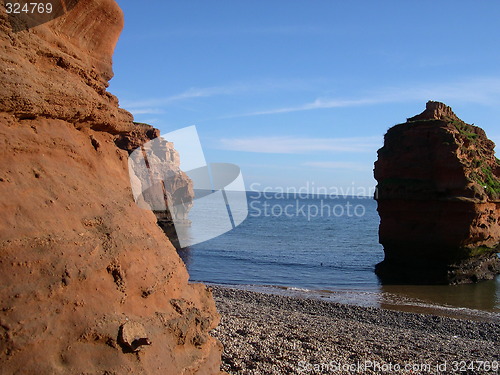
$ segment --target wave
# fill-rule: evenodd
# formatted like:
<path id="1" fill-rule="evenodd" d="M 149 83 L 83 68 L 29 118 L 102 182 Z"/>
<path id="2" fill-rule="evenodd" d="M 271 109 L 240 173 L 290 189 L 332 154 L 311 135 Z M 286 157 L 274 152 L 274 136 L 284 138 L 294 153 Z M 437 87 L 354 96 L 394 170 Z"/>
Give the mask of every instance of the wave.
<path id="1" fill-rule="evenodd" d="M 375 289 L 371 290 L 341 289 L 318 289 L 284 285 L 238 284 L 213 283 L 212 285 L 218 285 L 251 291 L 300 298 L 309 298 L 318 299 L 341 304 L 379 308 L 390 310 L 449 317 L 453 318 L 474 320 L 491 322 L 500 323 L 500 313 L 463 307 L 457 307 L 444 304 L 438 304 L 418 299 L 380 291 Z"/>

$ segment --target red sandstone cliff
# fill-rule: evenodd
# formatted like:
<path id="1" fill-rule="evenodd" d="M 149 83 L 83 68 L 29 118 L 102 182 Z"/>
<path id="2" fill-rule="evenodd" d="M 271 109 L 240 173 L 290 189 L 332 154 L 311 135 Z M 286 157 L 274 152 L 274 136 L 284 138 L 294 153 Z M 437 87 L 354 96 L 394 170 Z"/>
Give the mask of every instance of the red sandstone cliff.
<path id="1" fill-rule="evenodd" d="M 47 374 L 210 374 L 219 372 L 221 345 L 207 333 L 217 325 L 219 318 L 210 292 L 201 284 L 188 284 L 188 273 L 174 248 L 157 225 L 154 213 L 139 208 L 134 202 L 130 186 L 127 161 L 128 151 L 158 135 L 157 130 L 145 125 L 133 125 L 131 114 L 118 108 L 118 100 L 106 91 L 108 80 L 112 77 L 111 60 L 114 47 L 123 25 L 123 15 L 113 0 L 80 0 L 72 11 L 57 19 L 31 29 L 14 33 L 2 6 L 0 12 L 0 208 L 3 217 L 0 223 L 0 373 Z M 165 163 L 175 169 L 171 146 L 166 145 Z"/>
<path id="2" fill-rule="evenodd" d="M 385 260 L 375 269 L 384 282 L 422 282 L 461 283 L 493 278 L 500 270 L 500 262 L 497 256 L 500 242 L 500 162 L 494 155 L 494 143 L 488 139 L 481 128 L 465 123 L 454 114 L 450 107 L 438 102 L 428 102 L 426 110 L 421 114 L 409 119 L 406 123 L 397 125 L 388 130 L 383 147 L 379 150 L 374 172 L 378 185 L 377 197 L 379 214 L 381 219 L 379 234 L 385 253 Z"/>

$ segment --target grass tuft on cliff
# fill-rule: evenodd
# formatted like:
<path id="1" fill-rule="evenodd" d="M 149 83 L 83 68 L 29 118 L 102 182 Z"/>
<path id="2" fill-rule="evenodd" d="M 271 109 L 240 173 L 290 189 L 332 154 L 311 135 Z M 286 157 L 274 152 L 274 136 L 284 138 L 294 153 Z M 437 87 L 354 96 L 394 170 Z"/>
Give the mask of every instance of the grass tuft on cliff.
<path id="1" fill-rule="evenodd" d="M 468 155 L 472 161 L 471 167 L 474 169 L 469 175 L 469 180 L 479 185 L 484 191 L 490 199 L 496 200 L 500 199 L 500 179 L 495 172 L 500 164 L 500 160 L 495 157 L 492 160 L 492 148 L 493 142 L 489 141 L 483 130 L 473 125 L 468 124 L 459 119 L 455 119 L 448 122 L 458 131 L 459 137 L 464 138 L 470 142 L 464 142 L 462 146 L 462 154 Z"/>
<path id="2" fill-rule="evenodd" d="M 499 249 L 490 248 L 485 246 L 481 246 L 471 249 L 468 250 L 468 256 L 470 257 L 474 257 L 482 255 L 487 255 L 494 254 L 499 252 Z"/>
<path id="3" fill-rule="evenodd" d="M 458 130 L 460 134 L 464 136 L 471 141 L 474 141 L 478 139 L 479 135 L 473 131 L 474 127 L 473 126 L 468 124 L 461 120 L 452 120 L 451 123 Z"/>

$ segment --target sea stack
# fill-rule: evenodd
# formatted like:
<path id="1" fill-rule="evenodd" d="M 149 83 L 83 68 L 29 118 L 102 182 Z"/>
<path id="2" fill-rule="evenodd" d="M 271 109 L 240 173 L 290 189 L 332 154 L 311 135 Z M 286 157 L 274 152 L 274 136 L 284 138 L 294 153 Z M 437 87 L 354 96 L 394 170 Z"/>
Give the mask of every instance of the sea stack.
<path id="1" fill-rule="evenodd" d="M 222 346 L 209 333 L 220 321 L 211 292 L 203 284 L 188 284 L 189 275 L 174 247 L 157 224 L 157 219 L 152 211 L 140 208 L 134 201 L 128 169 L 128 156 L 131 151 L 158 136 L 160 131 L 147 125 L 134 123 L 132 115 L 118 106 L 118 99 L 106 91 L 112 73 L 112 54 L 123 25 L 123 14 L 114 0 L 82 0 L 70 3 L 75 6 L 61 17 L 32 28 L 20 25 L 14 28 L 4 6 L 0 7 L 0 207 L 2 218 L 0 222 L 0 373 L 9 374 L 219 374 Z M 178 173 L 179 161 L 172 144 L 165 141 L 154 156 L 156 162 L 174 174 Z M 189 180 L 181 175 L 175 182 L 175 198 L 190 200 Z"/>
<path id="2" fill-rule="evenodd" d="M 424 112 L 390 128 L 384 137 L 384 146 L 379 150 L 374 172 L 378 184 L 376 196 L 380 218 L 379 241 L 384 246 L 385 259 L 376 266 L 376 272 L 383 283 L 429 283 L 452 284 L 468 283 L 491 279 L 500 272 L 500 261 L 498 257 L 500 238 L 500 161 L 495 157 L 494 144 L 479 127 L 465 123 L 454 114 L 451 108 L 440 102 L 429 101 Z"/>

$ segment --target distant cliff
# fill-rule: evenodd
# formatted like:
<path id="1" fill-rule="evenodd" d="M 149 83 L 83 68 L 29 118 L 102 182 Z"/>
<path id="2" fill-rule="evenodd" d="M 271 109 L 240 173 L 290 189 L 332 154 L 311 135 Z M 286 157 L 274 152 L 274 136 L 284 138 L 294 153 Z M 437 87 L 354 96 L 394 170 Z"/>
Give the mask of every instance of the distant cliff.
<path id="1" fill-rule="evenodd" d="M 458 118 L 449 107 L 442 103 L 430 101 L 422 114 L 409 118 L 407 122 L 390 128 L 385 136 L 384 146 L 379 150 L 374 172 L 378 184 L 377 201 L 381 221 L 379 233 L 380 243 L 384 246 L 385 260 L 376 267 L 377 274 L 386 282 L 439 283 L 464 283 L 490 279 L 500 272 L 500 262 L 498 258 L 500 239 L 500 161 L 495 157 L 494 144 L 480 127 L 467 124 Z"/>
<path id="2" fill-rule="evenodd" d="M 123 15 L 114 0 L 80 0 L 67 15 L 28 30 L 13 32 L 4 7 L 0 7 L 0 206 L 2 216 L 0 223 L 0 368 L 2 373 L 63 374 L 214 374 L 219 372 L 221 345 L 207 333 L 217 325 L 219 319 L 210 291 L 202 284 L 188 284 L 188 272 L 173 247 L 157 224 L 154 213 L 138 207 L 134 202 L 129 179 L 127 159 L 130 151 L 160 134 L 157 130 L 147 125 L 133 123 L 132 115 L 118 107 L 118 100 L 105 90 L 112 75 L 111 62 L 114 47 L 123 26 Z M 177 174 L 179 161 L 172 144 L 166 142 L 156 155 L 161 165 Z M 177 193 L 172 199 L 183 199 L 190 194 L 189 180 L 180 174 L 172 191 Z"/>

